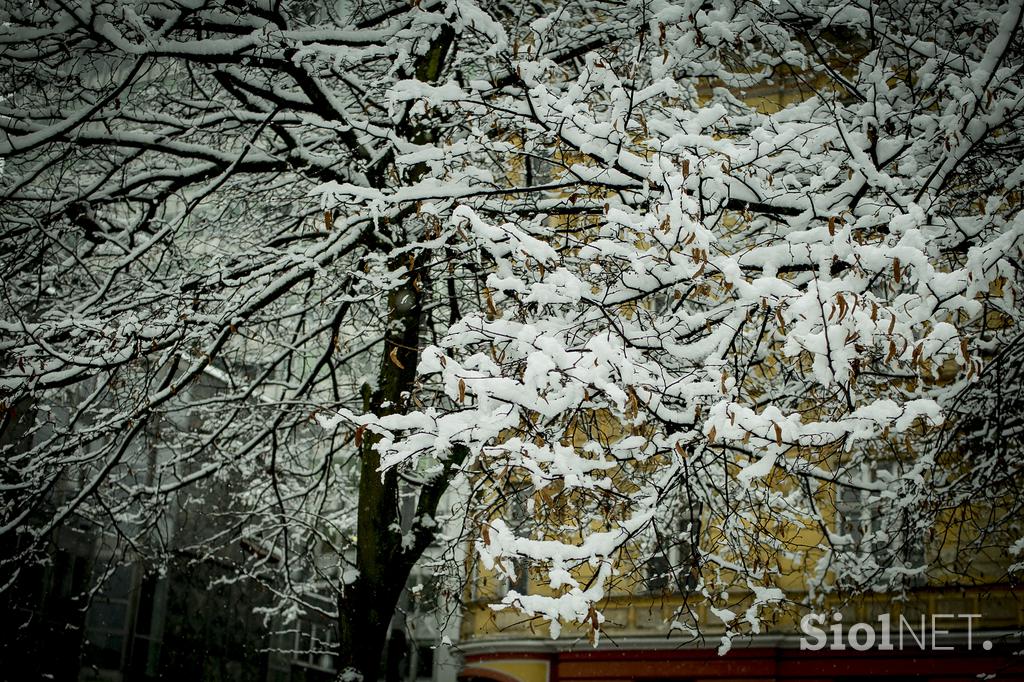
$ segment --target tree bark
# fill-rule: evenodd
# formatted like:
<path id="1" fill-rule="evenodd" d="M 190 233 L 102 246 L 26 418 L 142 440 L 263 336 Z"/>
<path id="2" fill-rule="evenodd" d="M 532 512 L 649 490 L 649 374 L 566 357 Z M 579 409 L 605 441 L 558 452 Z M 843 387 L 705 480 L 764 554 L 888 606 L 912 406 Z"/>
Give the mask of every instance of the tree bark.
<path id="1" fill-rule="evenodd" d="M 354 582 L 346 586 L 339 602 L 339 635 L 341 670 L 351 678 L 356 674 L 369 681 L 378 679 L 380 659 L 393 613 L 413 565 L 418 558 L 403 550 L 397 473 L 393 470 L 383 473 L 379 471 L 380 455 L 374 448 L 379 438 L 368 432 L 361 442 L 356 564 L 359 574 Z M 388 330 L 379 372 L 379 384 L 370 401 L 370 410 L 380 416 L 403 412 L 415 380 L 422 312 L 422 296 L 412 285 L 391 291 L 389 298 Z"/>
<path id="2" fill-rule="evenodd" d="M 421 527 L 412 529 L 412 542 L 403 547 L 398 477 L 395 470 L 380 473 L 380 455 L 374 448 L 379 438 L 367 431 L 360 446 L 360 477 L 357 524 L 357 579 L 345 587 L 339 602 L 340 679 L 376 682 L 380 677 L 381 658 L 388 636 L 388 629 L 400 597 L 413 567 L 433 538 L 434 530 Z M 388 298 L 388 323 L 376 389 L 371 396 L 369 410 L 379 416 L 405 412 L 414 388 L 419 354 L 419 339 L 423 322 L 424 288 L 417 280 L 418 259 L 404 255 L 388 264 L 392 271 L 408 266 L 406 284 L 391 291 Z M 419 80 L 429 82 L 439 77 L 454 41 L 454 31 L 445 25 L 416 64 L 415 73 Z M 416 515 L 435 512 L 452 466 L 465 457 L 465 448 L 458 448 L 441 476 L 421 491 Z M 409 139 L 422 143 L 433 141 L 436 131 L 404 120 L 398 128 Z M 406 179 L 410 182 L 417 182 L 427 171 L 425 166 L 411 168 Z M 398 662 L 393 660 L 387 667 L 393 668 Z"/>

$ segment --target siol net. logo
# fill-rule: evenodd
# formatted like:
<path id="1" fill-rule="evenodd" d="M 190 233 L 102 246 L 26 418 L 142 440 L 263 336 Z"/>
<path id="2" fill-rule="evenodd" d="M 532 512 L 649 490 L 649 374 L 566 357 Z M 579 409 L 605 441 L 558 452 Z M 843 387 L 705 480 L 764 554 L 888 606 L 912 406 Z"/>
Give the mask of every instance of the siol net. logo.
<path id="1" fill-rule="evenodd" d="M 831 616 L 832 624 L 826 627 L 826 617 L 820 614 L 811 613 L 803 617 L 800 622 L 801 633 L 800 650 L 818 651 L 827 648 L 833 651 L 847 650 L 866 651 L 873 649 L 880 651 L 889 651 L 909 649 L 938 651 L 955 649 L 953 633 L 966 636 L 965 645 L 968 651 L 974 650 L 974 622 L 981 618 L 981 614 L 941 614 L 921 615 L 918 622 L 911 622 L 901 614 L 895 622 L 891 614 L 883 614 L 877 617 L 877 623 L 857 622 L 847 625 L 843 623 L 843 614 L 838 612 Z M 992 650 L 992 641 L 984 640 L 979 645 L 985 651 Z M 962 647 L 961 637 L 954 638 Z"/>

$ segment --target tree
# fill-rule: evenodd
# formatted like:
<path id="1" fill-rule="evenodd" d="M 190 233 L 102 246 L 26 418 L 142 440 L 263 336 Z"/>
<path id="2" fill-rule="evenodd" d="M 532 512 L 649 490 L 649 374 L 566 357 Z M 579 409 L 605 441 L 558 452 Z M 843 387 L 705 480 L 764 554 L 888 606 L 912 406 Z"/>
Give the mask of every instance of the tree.
<path id="1" fill-rule="evenodd" d="M 967 459 L 937 433 L 995 359 L 1017 345 L 1021 241 L 1021 4 L 752 2 L 492 3 L 459 0 L 370 5 L 204 0 L 187 3 L 36 3 L 3 9 L 3 244 L 4 535 L 11 536 L 8 570 L 39 556 L 50 533 L 73 517 L 101 523 L 156 561 L 172 550 L 212 555 L 238 534 L 253 551 L 241 574 L 280 586 L 281 597 L 301 602 L 312 584 L 336 590 L 341 660 L 348 674 L 375 678 L 388 623 L 413 565 L 439 534 L 442 496 L 455 490 L 484 562 L 510 574 L 524 558 L 546 573 L 552 596 L 508 594 L 503 603 L 552 621 L 601 625 L 599 605 L 637 538 L 683 500 L 710 520 L 715 546 L 692 550 L 707 568 L 694 586 L 736 632 L 743 627 L 717 595 L 735 585 L 754 594 L 749 620 L 783 597 L 774 583 L 784 571 L 806 571 L 821 588 L 895 587 L 920 568 L 903 550 L 864 562 L 862 543 L 899 543 L 896 526 L 924 530 L 952 504 L 986 504 L 994 513 L 978 534 L 1007 548 L 1020 536 L 1017 450 Z M 228 487 L 227 525 L 180 548 L 158 533 L 169 502 L 209 493 L 208 480 Z M 509 529 L 509 502 L 495 491 L 528 482 L 549 514 L 522 535 Z M 829 531 L 841 491 L 853 490 L 878 514 L 854 534 Z M 816 545 L 798 550 L 786 538 L 804 527 L 824 529 Z M 979 466 L 992 484 L 964 494 Z"/>

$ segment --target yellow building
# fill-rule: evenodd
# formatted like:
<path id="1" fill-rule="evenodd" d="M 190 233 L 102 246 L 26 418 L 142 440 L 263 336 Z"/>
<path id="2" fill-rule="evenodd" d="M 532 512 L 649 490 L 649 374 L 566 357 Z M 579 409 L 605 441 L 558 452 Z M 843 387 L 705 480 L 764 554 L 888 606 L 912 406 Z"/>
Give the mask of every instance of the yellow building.
<path id="1" fill-rule="evenodd" d="M 885 543 L 860 540 L 873 534 L 872 505 L 877 503 L 825 483 L 813 495 L 831 526 L 828 531 L 859 544 L 846 560 L 891 563 L 893 550 L 906 553 L 907 565 L 930 565 L 929 573 L 907 574 L 903 591 L 847 591 L 837 584 L 823 596 L 808 594 L 821 588 L 808 579 L 822 557 L 825 529 L 776 526 L 771 530 L 780 547 L 775 556 L 758 558 L 775 564 L 774 585 L 786 595 L 765 617 L 767 623 L 721 644 L 726 628 L 707 599 L 695 591 L 706 568 L 699 562 L 700 548 L 715 543 L 716 521 L 698 509 L 684 516 L 661 554 L 637 553 L 648 558 L 616 582 L 599 607 L 605 619 L 595 646 L 592 627 L 562 623 L 560 636 L 552 638 L 547 620 L 492 606 L 510 588 L 521 594 L 551 594 L 551 590 L 521 570 L 511 584 L 471 559 L 459 645 L 465 663 L 460 677 L 466 682 L 652 682 L 669 680 L 750 682 L 767 680 L 815 682 L 868 680 L 1024 680 L 1021 634 L 1024 629 L 1024 602 L 1008 577 L 1011 558 L 1003 551 L 973 548 L 967 561 L 961 554 L 974 538 L 970 516 L 977 510 L 968 504 L 933 514 L 938 523 L 927 531 Z M 776 89 L 745 93 L 748 101 L 769 112 L 803 96 L 799 92 Z M 731 610 L 741 614 L 751 603 L 750 592 L 738 590 L 723 599 Z M 866 481 L 882 475 L 893 462 L 880 455 L 861 473 Z M 845 466 L 842 455 L 827 451 L 820 456 L 825 472 Z M 537 494 L 534 509 L 551 503 Z M 496 512 L 507 519 L 508 508 Z"/>
<path id="2" fill-rule="evenodd" d="M 636 557 L 646 557 L 617 579 L 598 609 L 604 617 L 596 647 L 593 624 L 560 623 L 560 635 L 553 639 L 547 620 L 493 607 L 510 588 L 521 594 L 555 594 L 521 568 L 511 582 L 471 560 L 459 646 L 466 662 L 460 677 L 466 682 L 609 682 L 678 680 L 781 681 L 929 680 L 1024 679 L 1024 656 L 1017 656 L 1024 627 L 1024 604 L 1008 577 L 1011 558 L 1003 551 L 973 548 L 968 559 L 961 555 L 975 535 L 971 515 L 983 511 L 964 504 L 935 515 L 936 526 L 928 531 L 878 542 L 877 499 L 825 482 L 812 495 L 831 527 L 827 530 L 856 544 L 855 552 L 838 553 L 841 560 L 880 566 L 899 563 L 930 566 L 928 573 L 907 573 L 901 592 L 850 590 L 829 583 L 827 569 L 823 596 L 820 583 L 810 580 L 823 556 L 825 532 L 820 528 L 765 519 L 759 532 L 771 535 L 778 543 L 777 549 L 753 560 L 774 564 L 772 582 L 786 597 L 762 614 L 765 626 L 754 626 L 723 645 L 726 628 L 710 602 L 695 590 L 707 576 L 700 549 L 716 544 L 719 521 L 701 510 L 675 510 L 657 541 L 662 551 L 636 550 Z M 511 499 L 491 508 L 494 517 L 523 519 L 538 508 L 551 515 L 553 505 L 573 505 L 519 483 L 495 497 Z M 747 93 L 747 101 L 773 111 L 803 95 L 774 89 Z M 878 453 L 858 465 L 866 482 L 894 473 L 899 461 Z M 730 586 L 717 605 L 740 614 L 752 604 L 751 592 Z M 817 456 L 824 472 L 834 473 L 847 465 L 842 454 L 827 450 Z M 610 440 L 626 435 L 622 426 L 606 422 L 591 426 Z M 578 446 L 585 440 L 571 423 L 561 438 Z M 785 490 L 794 481 L 781 479 L 768 483 Z M 904 439 L 895 447 L 913 449 Z"/>
<path id="3" fill-rule="evenodd" d="M 975 575 L 969 579 L 940 570 L 911 582 L 902 594 L 882 593 L 843 596 L 841 592 L 826 597 L 813 612 L 801 604 L 808 601 L 797 570 L 784 577 L 787 600 L 779 605 L 762 632 L 733 638 L 729 651 L 719 654 L 724 627 L 702 595 L 687 594 L 697 581 L 682 577 L 687 560 L 674 548 L 672 556 L 638 566 L 634 575 L 624 577 L 599 606 L 605 618 L 598 645 L 594 647 L 590 628 L 565 624 L 558 639 L 552 639 L 546 620 L 526 617 L 511 609 L 494 610 L 491 606 L 510 588 L 522 594 L 551 594 L 550 590 L 520 573 L 512 585 L 474 563 L 463 616 L 459 648 L 464 657 L 463 681 L 490 680 L 497 682 L 610 682 L 672 680 L 786 681 L 923 680 L 976 680 L 978 675 L 995 675 L 998 680 L 1024 679 L 1024 662 L 1017 654 L 1024 625 L 1024 604 L 1010 583 L 999 580 L 1008 567 L 994 560 L 974 561 Z M 730 608 L 741 613 L 750 602 L 750 595 L 737 591 Z M 941 541 L 930 540 L 922 552 L 944 551 Z M 711 534 L 702 533 L 698 542 L 707 542 Z M 837 529 L 850 521 L 837 518 Z M 801 542 L 796 534 L 788 540 Z"/>

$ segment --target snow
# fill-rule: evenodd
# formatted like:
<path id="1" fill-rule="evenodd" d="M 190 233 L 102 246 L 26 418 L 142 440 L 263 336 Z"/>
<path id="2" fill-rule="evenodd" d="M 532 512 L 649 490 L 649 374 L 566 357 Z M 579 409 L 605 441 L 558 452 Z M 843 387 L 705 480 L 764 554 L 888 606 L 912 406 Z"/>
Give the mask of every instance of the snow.
<path id="1" fill-rule="evenodd" d="M 0 316 L 3 405 L 38 404 L 32 443 L 2 451 L 6 494 L 0 530 L 36 539 L 75 514 L 141 541 L 172 495 L 198 507 L 203 481 L 235 482 L 223 501 L 269 557 L 328 539 L 354 555 L 361 504 L 351 485 L 361 476 L 448 488 L 452 506 L 381 524 L 414 553 L 419 531 L 459 545 L 502 576 L 524 559 L 549 592 L 505 595 L 497 606 L 544 618 L 555 637 L 568 622 L 601 632 L 602 602 L 650 550 L 643 539 L 687 499 L 703 511 L 701 599 L 724 632 L 720 651 L 764 626 L 763 610 L 787 608 L 773 568 L 747 560 L 763 551 L 820 566 L 804 576 L 818 595 L 840 577 L 876 589 L 850 538 L 829 527 L 837 490 L 853 489 L 888 522 L 970 500 L 1014 496 L 991 476 L 1004 443 L 952 465 L 937 450 L 942 428 L 998 412 L 980 390 L 1019 362 L 1024 170 L 1014 156 L 1024 119 L 1018 40 L 1024 7 L 1019 0 L 978 2 L 966 13 L 895 15 L 888 9 L 806 3 L 612 2 L 598 15 L 589 3 L 524 5 L 514 18 L 473 0 L 424 0 L 377 16 L 367 4 L 299 22 L 219 7 L 199 38 L 162 4 L 108 2 L 54 11 L 45 28 L 27 13 L 3 28 L 1 61 L 24 87 L 5 96 L 2 176 L 10 223 Z M 833 35 L 860 35 L 880 46 L 837 72 L 793 26 L 795 15 L 834 52 Z M 548 527 L 517 527 L 500 498 L 516 485 L 530 486 L 529 513 Z M 67 476 L 83 482 L 37 521 L 30 514 Z M 349 588 L 364 573 L 345 557 L 328 578 Z M 446 539 L 453 509 L 465 513 L 470 539 Z M 160 433 L 160 460 L 143 468 L 140 444 Z M 315 574 L 290 552 L 286 577 Z M 876 575 L 887 589 L 918 566 Z M 815 78 L 816 91 L 793 86 L 791 72 Z M 572 502 L 574 519 L 543 514 Z M 787 530 L 799 528 L 807 547 L 794 547 Z M 876 470 L 892 451 L 900 467 Z M 977 23 L 963 33 L 952 15 Z"/>

